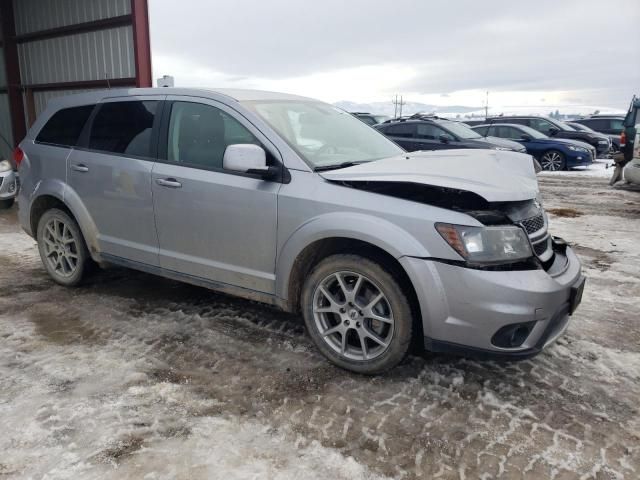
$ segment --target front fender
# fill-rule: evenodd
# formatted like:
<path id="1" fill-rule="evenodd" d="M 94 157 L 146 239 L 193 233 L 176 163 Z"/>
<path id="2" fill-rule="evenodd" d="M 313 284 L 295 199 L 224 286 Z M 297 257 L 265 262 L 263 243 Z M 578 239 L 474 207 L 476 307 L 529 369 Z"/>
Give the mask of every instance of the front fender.
<path id="1" fill-rule="evenodd" d="M 380 248 L 396 258 L 408 255 L 419 257 L 428 257 L 429 255 L 424 246 L 414 237 L 394 224 L 381 218 L 359 213 L 334 212 L 315 217 L 306 222 L 293 232 L 283 244 L 278 254 L 276 266 L 276 295 L 281 298 L 287 300 L 290 276 L 296 259 L 306 247 L 317 241 L 332 238 L 346 238 L 363 241 Z"/>

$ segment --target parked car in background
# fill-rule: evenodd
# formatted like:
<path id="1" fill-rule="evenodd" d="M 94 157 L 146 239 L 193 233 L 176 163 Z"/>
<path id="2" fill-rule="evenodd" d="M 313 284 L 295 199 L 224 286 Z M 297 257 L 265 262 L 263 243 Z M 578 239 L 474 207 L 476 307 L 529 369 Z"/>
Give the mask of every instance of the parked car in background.
<path id="1" fill-rule="evenodd" d="M 11 207 L 14 203 L 19 187 L 18 177 L 12 165 L 9 160 L 4 160 L 0 159 L 0 209 L 6 209 Z"/>
<path id="2" fill-rule="evenodd" d="M 517 143 L 508 140 L 485 138 L 461 122 L 452 121 L 435 116 L 419 115 L 409 117 L 389 120 L 375 127 L 386 136 L 408 151 L 454 149 L 466 148 L 506 150 L 523 153 L 527 150 Z"/>
<path id="3" fill-rule="evenodd" d="M 373 114 L 366 112 L 350 112 L 351 114 L 365 123 L 371 126 L 381 123 L 389 119 L 390 117 L 386 115 Z"/>
<path id="4" fill-rule="evenodd" d="M 527 152 L 539 161 L 543 170 L 557 171 L 579 166 L 583 166 L 591 164 L 593 160 L 594 150 L 590 145 L 575 140 L 551 138 L 529 127 L 523 125 L 503 123 L 495 123 L 487 125 L 473 126 L 473 130 L 484 136 L 492 136 L 511 140 L 519 143 L 525 147 Z"/>
<path id="5" fill-rule="evenodd" d="M 535 116 L 501 116 L 487 118 L 484 124 L 499 123 L 517 124 L 528 126 L 550 137 L 557 138 L 579 140 L 592 145 L 596 150 L 596 156 L 604 156 L 608 154 L 610 150 L 610 141 L 608 137 L 603 134 L 577 131 L 561 121 L 549 117 Z"/>
<path id="6" fill-rule="evenodd" d="M 609 139 L 611 143 L 610 153 L 614 154 L 620 151 L 620 134 L 622 130 L 617 134 L 608 134 L 604 133 Z M 572 121 L 568 121 L 564 123 L 566 123 L 573 128 L 578 131 L 587 132 L 598 133 L 589 127 L 583 124 Z"/>
<path id="7" fill-rule="evenodd" d="M 625 116 L 623 115 L 593 115 L 588 117 L 572 120 L 572 122 L 587 126 L 594 131 L 604 134 L 611 135 L 615 135 L 619 136 L 624 128 L 623 124 Z"/>
<path id="8" fill-rule="evenodd" d="M 468 150 L 410 153 L 342 110 L 309 98 L 262 91 L 159 88 L 91 92 L 51 100 L 16 150 L 21 180 L 18 215 L 22 228 L 37 241 L 43 266 L 54 281 L 65 286 L 79 285 L 91 261 L 137 269 L 267 303 L 301 315 L 316 346 L 332 363 L 360 373 L 373 374 L 389 369 L 403 360 L 411 346 L 423 345 L 428 350 L 518 358 L 534 355 L 562 335 L 581 299 L 584 283 L 579 260 L 567 243 L 548 233 L 548 218 L 538 198 L 538 184 L 528 156 L 508 151 Z"/>

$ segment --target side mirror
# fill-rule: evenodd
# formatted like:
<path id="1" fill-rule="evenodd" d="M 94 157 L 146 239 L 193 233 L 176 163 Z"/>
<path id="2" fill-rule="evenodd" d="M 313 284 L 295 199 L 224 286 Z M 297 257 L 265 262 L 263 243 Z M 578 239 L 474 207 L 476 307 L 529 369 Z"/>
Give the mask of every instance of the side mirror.
<path id="1" fill-rule="evenodd" d="M 252 144 L 234 144 L 228 146 L 225 150 L 223 158 L 223 168 L 228 170 L 261 175 L 265 179 L 274 178 L 280 170 L 276 167 L 269 167 L 266 163 L 266 152 L 259 146 Z"/>
<path id="2" fill-rule="evenodd" d="M 529 134 L 523 133 L 520 138 L 521 141 L 531 141 L 532 139 L 532 138 Z"/>
<path id="3" fill-rule="evenodd" d="M 443 143 L 448 143 L 453 140 L 450 136 L 443 134 L 442 133 L 439 137 L 439 140 Z"/>

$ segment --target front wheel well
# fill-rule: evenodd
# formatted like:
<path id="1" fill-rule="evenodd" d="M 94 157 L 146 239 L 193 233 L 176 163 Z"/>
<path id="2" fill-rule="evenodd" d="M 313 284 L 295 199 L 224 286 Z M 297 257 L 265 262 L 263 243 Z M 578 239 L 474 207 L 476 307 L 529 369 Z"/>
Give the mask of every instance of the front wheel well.
<path id="1" fill-rule="evenodd" d="M 288 283 L 287 310 L 298 314 L 301 310 L 300 300 L 304 281 L 316 265 L 323 259 L 336 254 L 355 254 L 369 259 L 379 264 L 389 271 L 400 284 L 407 295 L 415 323 L 416 340 L 421 341 L 423 332 L 420 309 L 416 292 L 411 281 L 405 270 L 395 257 L 380 247 L 364 241 L 350 238 L 337 237 L 318 240 L 305 247 L 294 262 Z"/>
<path id="2" fill-rule="evenodd" d="M 61 209 L 75 220 L 75 217 L 68 207 L 59 199 L 51 195 L 42 195 L 34 200 L 31 207 L 30 214 L 30 225 L 33 236 L 37 241 L 37 230 L 40 219 L 45 212 L 53 208 Z"/>

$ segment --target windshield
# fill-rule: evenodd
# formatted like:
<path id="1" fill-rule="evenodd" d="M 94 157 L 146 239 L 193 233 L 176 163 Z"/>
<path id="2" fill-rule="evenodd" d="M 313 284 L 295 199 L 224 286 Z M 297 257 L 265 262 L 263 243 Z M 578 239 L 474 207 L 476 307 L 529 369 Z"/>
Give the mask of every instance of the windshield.
<path id="1" fill-rule="evenodd" d="M 517 125 L 518 129 L 535 139 L 542 139 L 549 138 L 548 136 L 530 127 L 521 125 Z"/>
<path id="2" fill-rule="evenodd" d="M 594 132 L 595 134 L 595 131 L 589 127 L 584 125 L 575 123 L 571 123 L 570 126 L 576 130 L 578 131 L 589 132 Z"/>
<path id="3" fill-rule="evenodd" d="M 459 122 L 449 121 L 437 121 L 438 124 L 447 129 L 453 134 L 459 138 L 466 139 L 473 139 L 482 138 L 482 136 L 468 126 Z"/>
<path id="4" fill-rule="evenodd" d="M 567 131 L 576 131 L 576 130 L 564 122 L 563 121 L 555 120 L 550 120 L 551 122 L 557 126 L 560 130 Z"/>
<path id="5" fill-rule="evenodd" d="M 314 168 L 336 166 L 347 163 L 362 163 L 395 156 L 405 151 L 377 131 L 350 114 L 338 108 L 321 102 L 289 100 L 277 100 L 275 101 L 247 101 L 242 103 L 268 123 L 302 158 Z"/>

